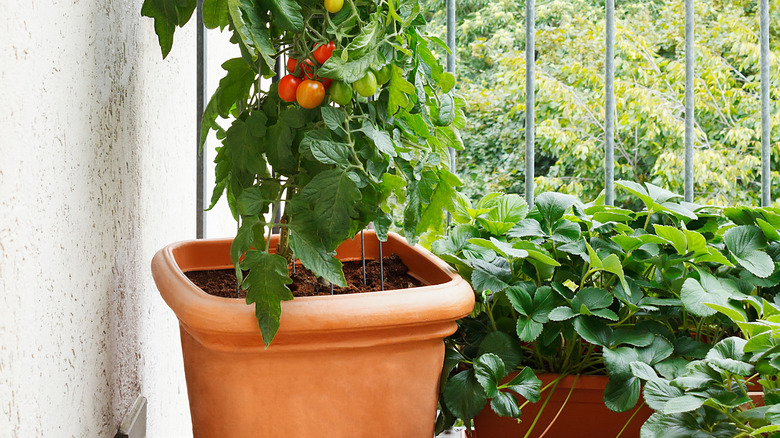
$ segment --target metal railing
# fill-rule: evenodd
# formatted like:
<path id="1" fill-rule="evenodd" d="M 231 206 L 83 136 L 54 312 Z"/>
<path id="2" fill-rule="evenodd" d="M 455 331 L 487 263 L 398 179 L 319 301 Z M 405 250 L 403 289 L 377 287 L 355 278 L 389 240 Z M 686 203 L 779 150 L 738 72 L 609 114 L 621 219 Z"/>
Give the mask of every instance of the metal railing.
<path id="1" fill-rule="evenodd" d="M 604 171 L 605 203 L 614 205 L 614 142 L 616 109 L 614 92 L 615 0 L 605 0 L 605 80 Z M 694 0 L 685 0 L 685 106 L 684 199 L 688 202 L 694 202 L 694 163 L 695 123 L 694 90 L 695 68 Z M 769 0 L 759 0 L 760 46 L 761 168 L 761 206 L 767 206 L 771 203 L 770 144 L 769 9 Z M 525 34 L 526 38 L 525 57 L 526 61 L 525 144 L 525 196 L 529 205 L 533 205 L 534 197 L 535 97 L 535 0 L 526 0 Z M 202 19 L 202 0 L 198 0 L 197 58 L 198 138 L 200 137 L 200 119 L 205 103 L 206 76 L 205 71 L 205 45 L 206 39 Z M 206 166 L 198 143 L 197 186 L 197 238 L 204 238 L 206 221 L 205 198 Z M 447 58 L 447 70 L 454 74 L 456 61 L 456 0 L 446 0 L 446 10 L 447 44 L 451 51 Z M 450 149 L 450 167 L 455 168 L 455 151 Z"/>

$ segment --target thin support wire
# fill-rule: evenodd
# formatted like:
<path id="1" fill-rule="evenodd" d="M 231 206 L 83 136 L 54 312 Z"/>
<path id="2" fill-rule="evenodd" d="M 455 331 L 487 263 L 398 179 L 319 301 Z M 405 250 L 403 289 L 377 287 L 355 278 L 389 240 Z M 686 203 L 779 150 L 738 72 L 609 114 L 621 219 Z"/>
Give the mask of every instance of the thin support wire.
<path id="1" fill-rule="evenodd" d="M 196 158 L 196 238 L 201 239 L 206 237 L 206 196 L 207 190 L 206 186 L 208 166 L 206 164 L 205 148 L 201 149 L 200 140 L 202 129 L 202 117 L 206 103 L 207 78 L 206 73 L 206 38 L 205 27 L 203 23 L 203 0 L 198 0 L 196 4 L 197 28 L 196 57 Z"/>
<path id="2" fill-rule="evenodd" d="M 769 4 L 768 0 L 760 0 L 760 52 L 761 56 L 760 60 L 761 92 L 761 144 L 762 148 L 761 157 L 761 179 L 762 187 L 761 206 L 769 206 L 771 202 L 770 135 L 770 95 L 769 97 L 770 85 L 769 44 Z"/>
<path id="3" fill-rule="evenodd" d="M 380 269 L 381 291 L 385 291 L 384 277 L 383 256 L 383 248 L 382 241 L 377 237 L 379 245 L 379 255 Z"/>
<path id="4" fill-rule="evenodd" d="M 531 207 L 534 203 L 535 151 L 534 153 L 535 133 L 534 127 L 535 121 L 535 9 L 535 0 L 526 0 L 526 20 L 525 25 L 526 35 L 526 47 L 525 52 L 526 62 L 526 78 L 525 127 L 525 196 L 527 204 Z"/>
<path id="5" fill-rule="evenodd" d="M 685 0 L 685 145 L 684 184 L 684 200 L 687 202 L 693 202 L 694 196 L 694 140 L 695 132 L 694 128 L 695 124 L 694 105 L 694 72 L 695 68 L 694 35 L 694 0 Z"/>
<path id="6" fill-rule="evenodd" d="M 363 284 L 365 285 L 367 284 L 366 269 L 365 245 L 364 234 L 364 230 L 361 230 L 360 234 L 361 238 L 361 257 L 362 261 L 363 277 Z"/>
<path id="7" fill-rule="evenodd" d="M 604 164 L 605 168 L 605 204 L 610 205 L 614 205 L 615 192 L 614 191 L 614 147 L 615 117 L 616 111 L 615 106 L 614 83 L 614 57 L 615 35 L 614 12 L 614 0 L 606 0 L 605 72 L 605 160 Z"/>

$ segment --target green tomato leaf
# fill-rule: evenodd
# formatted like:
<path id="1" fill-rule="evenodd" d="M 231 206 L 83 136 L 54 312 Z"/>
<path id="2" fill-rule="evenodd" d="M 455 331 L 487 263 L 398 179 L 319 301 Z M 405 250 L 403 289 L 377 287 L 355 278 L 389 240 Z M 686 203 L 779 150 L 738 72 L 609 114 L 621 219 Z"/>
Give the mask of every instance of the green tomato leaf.
<path id="1" fill-rule="evenodd" d="M 242 268 L 250 270 L 249 274 L 242 283 L 247 292 L 246 300 L 247 304 L 255 303 L 255 313 L 265 346 L 269 346 L 276 334 L 280 325 L 281 311 L 281 301 L 292 300 L 293 296 L 287 285 L 293 283 L 288 274 L 287 260 L 279 255 L 256 250 L 250 250 L 245 253 L 245 257 L 241 264 Z"/>
<path id="2" fill-rule="evenodd" d="M 318 236 L 312 233 L 304 231 L 308 228 L 305 226 L 292 230 L 290 236 L 290 243 L 296 258 L 300 259 L 301 263 L 316 275 L 324 278 L 335 285 L 342 287 L 346 287 L 346 281 L 343 274 L 342 267 L 342 263 L 331 253 L 327 251 Z M 316 228 L 309 228 L 310 231 Z M 309 222 L 309 227 L 313 224 Z"/>
<path id="3" fill-rule="evenodd" d="M 302 33 L 304 29 L 304 24 L 300 6 L 296 0 L 269 0 L 270 4 L 270 9 L 273 15 L 274 23 L 278 25 L 283 29 L 292 31 L 298 33 Z"/>
<path id="4" fill-rule="evenodd" d="M 202 9 L 204 26 L 209 29 L 214 29 L 218 27 L 224 29 L 228 24 L 228 0 L 204 0 Z"/>

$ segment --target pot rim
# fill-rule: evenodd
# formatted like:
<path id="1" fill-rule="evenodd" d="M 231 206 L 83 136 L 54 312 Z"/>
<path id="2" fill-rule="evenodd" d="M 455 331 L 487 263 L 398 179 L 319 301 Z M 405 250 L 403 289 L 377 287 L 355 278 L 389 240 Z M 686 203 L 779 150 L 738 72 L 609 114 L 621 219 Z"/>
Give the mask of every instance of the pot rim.
<path id="1" fill-rule="evenodd" d="M 442 283 L 406 289 L 328 296 L 299 297 L 282 303 L 282 316 L 277 338 L 290 334 L 338 332 L 450 322 L 470 314 L 474 303 L 474 295 L 470 286 L 445 263 L 420 246 L 411 246 L 399 235 L 390 232 L 386 244 L 391 248 L 405 247 L 427 266 L 414 269 L 433 269 L 438 276 L 448 279 Z M 177 261 L 177 253 L 202 250 L 224 250 L 227 255 L 233 238 L 182 240 L 158 250 L 152 261 L 153 278 L 162 296 L 175 313 L 184 327 L 207 333 L 223 333 L 260 335 L 252 304 L 248 306 L 244 300 L 212 296 L 203 291 L 188 279 Z M 187 266 L 185 270 L 224 268 L 224 264 Z M 374 236 L 373 231 L 366 230 L 366 236 Z M 350 257 L 339 257 L 345 261 Z"/>

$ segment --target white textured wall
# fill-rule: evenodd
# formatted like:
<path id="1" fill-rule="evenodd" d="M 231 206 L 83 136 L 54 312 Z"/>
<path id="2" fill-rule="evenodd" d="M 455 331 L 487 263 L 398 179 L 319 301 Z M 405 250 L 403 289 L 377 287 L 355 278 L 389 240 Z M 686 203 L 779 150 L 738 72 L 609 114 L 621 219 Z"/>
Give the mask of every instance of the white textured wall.
<path id="1" fill-rule="evenodd" d="M 155 290 L 148 267 L 153 253 L 166 243 L 194 236 L 194 27 L 178 32 L 170 58 L 162 61 L 150 20 L 140 17 L 141 0 L 114 1 L 98 0 L 3 0 L 0 4 L 0 206 L 0 437 L 113 437 L 123 414 L 139 392 L 149 398 L 149 438 L 191 436 L 176 321 Z"/>

